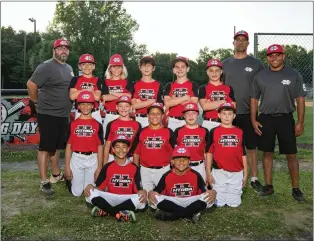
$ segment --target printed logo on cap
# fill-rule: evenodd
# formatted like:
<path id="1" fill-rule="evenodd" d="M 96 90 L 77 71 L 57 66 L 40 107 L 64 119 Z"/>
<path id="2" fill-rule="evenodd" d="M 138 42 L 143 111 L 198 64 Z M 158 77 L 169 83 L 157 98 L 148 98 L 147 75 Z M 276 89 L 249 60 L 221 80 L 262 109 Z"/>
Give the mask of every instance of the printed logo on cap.
<path id="1" fill-rule="evenodd" d="M 120 100 L 123 100 L 128 101 L 128 97 L 126 96 L 121 96 Z"/>
<path id="2" fill-rule="evenodd" d="M 121 135 L 120 134 L 117 138 L 117 139 L 122 140 L 127 140 L 127 138 L 125 136 Z"/>
<path id="3" fill-rule="evenodd" d="M 240 31 L 236 34 L 241 35 L 243 34 L 244 35 L 247 33 L 243 30 Z"/>
<path id="4" fill-rule="evenodd" d="M 276 46 L 271 46 L 270 49 L 270 51 L 274 51 L 278 50 L 278 46 L 274 45 Z"/>
<path id="5" fill-rule="evenodd" d="M 177 151 L 177 153 L 184 154 L 182 153 L 186 153 L 186 149 L 184 148 L 179 148 Z"/>
<path id="6" fill-rule="evenodd" d="M 162 107 L 162 105 L 160 103 L 156 102 L 151 105 L 154 106 Z"/>
<path id="7" fill-rule="evenodd" d="M 92 60 L 92 57 L 90 55 L 86 55 L 88 56 L 85 56 L 85 60 L 90 61 Z"/>
<path id="8" fill-rule="evenodd" d="M 232 106 L 231 103 L 226 103 L 222 105 L 225 106 L 231 107 Z"/>
<path id="9" fill-rule="evenodd" d="M 81 98 L 87 100 L 85 99 L 90 99 L 91 95 L 90 97 L 90 94 L 83 94 L 81 97 Z"/>
<path id="10" fill-rule="evenodd" d="M 194 107 L 194 105 L 192 104 L 188 104 L 186 107 L 186 109 L 193 109 Z"/>
<path id="11" fill-rule="evenodd" d="M 68 45 L 67 41 L 63 40 L 61 42 L 60 40 L 60 45 Z"/>
<path id="12" fill-rule="evenodd" d="M 216 60 L 212 60 L 211 63 L 213 65 L 218 65 L 218 61 Z"/>
<path id="13" fill-rule="evenodd" d="M 117 63 L 120 62 L 120 58 L 119 57 L 115 57 L 113 60 L 113 62 Z"/>

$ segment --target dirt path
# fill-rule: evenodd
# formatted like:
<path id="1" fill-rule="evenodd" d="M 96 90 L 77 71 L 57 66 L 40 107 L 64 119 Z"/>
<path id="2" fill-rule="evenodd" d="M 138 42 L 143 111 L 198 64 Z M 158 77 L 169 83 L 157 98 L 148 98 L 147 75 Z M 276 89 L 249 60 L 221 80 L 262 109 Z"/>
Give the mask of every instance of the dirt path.
<path id="1" fill-rule="evenodd" d="M 34 161 L 18 162 L 2 162 L 1 165 L 1 169 L 5 169 L 11 171 L 31 171 L 38 170 L 37 161 L 38 160 L 32 160 Z M 300 160 L 299 166 L 300 165 L 301 170 L 309 171 L 313 171 L 313 162 Z M 287 164 L 285 160 L 275 160 L 272 166 L 276 169 L 287 169 Z M 61 159 L 60 162 L 61 167 L 64 167 L 64 159 Z M 260 169 L 261 167 L 262 169 L 262 164 L 260 161 L 258 164 Z"/>

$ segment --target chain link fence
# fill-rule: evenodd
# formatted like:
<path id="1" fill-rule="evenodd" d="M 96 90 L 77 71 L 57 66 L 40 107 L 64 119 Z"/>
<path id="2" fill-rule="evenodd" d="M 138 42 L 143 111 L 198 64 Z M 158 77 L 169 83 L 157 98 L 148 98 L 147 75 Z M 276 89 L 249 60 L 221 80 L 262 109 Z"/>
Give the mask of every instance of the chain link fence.
<path id="1" fill-rule="evenodd" d="M 286 65 L 296 69 L 300 72 L 303 78 L 305 84 L 307 88 L 307 99 L 313 99 L 313 34 L 307 33 L 254 33 L 254 57 L 261 60 L 267 66 L 266 54 L 266 50 L 269 45 L 274 44 L 279 44 L 283 45 L 285 49 L 286 57 L 285 63 Z"/>

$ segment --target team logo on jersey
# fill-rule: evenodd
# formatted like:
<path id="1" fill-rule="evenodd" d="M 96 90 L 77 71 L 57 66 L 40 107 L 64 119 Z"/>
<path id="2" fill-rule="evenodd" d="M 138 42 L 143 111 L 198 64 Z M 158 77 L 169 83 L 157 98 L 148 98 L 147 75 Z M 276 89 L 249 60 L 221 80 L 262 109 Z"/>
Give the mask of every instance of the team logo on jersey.
<path id="1" fill-rule="evenodd" d="M 130 139 L 134 136 L 135 132 L 131 127 L 118 127 L 117 132 L 116 130 L 116 135 L 123 135 L 129 138 Z"/>
<path id="2" fill-rule="evenodd" d="M 252 72 L 254 70 L 250 67 L 246 67 L 244 70 L 247 72 Z"/>
<path id="3" fill-rule="evenodd" d="M 219 144 L 222 144 L 223 147 L 236 147 L 238 144 L 240 140 L 239 139 L 236 135 L 230 134 L 232 135 L 222 135 L 220 139 L 219 140 Z"/>
<path id="4" fill-rule="evenodd" d="M 183 140 L 182 140 L 185 146 L 188 147 L 198 147 L 200 145 L 201 139 L 199 136 L 200 135 L 184 135 Z"/>
<path id="5" fill-rule="evenodd" d="M 175 88 L 172 93 L 174 95 L 177 97 L 181 97 L 187 95 L 188 93 L 188 92 L 187 88 Z"/>
<path id="6" fill-rule="evenodd" d="M 81 89 L 88 89 L 93 87 L 95 86 L 91 83 L 87 82 L 82 82 L 80 86 Z"/>
<path id="7" fill-rule="evenodd" d="M 183 197 L 190 196 L 194 189 L 195 188 L 189 185 L 191 184 L 187 183 L 178 183 L 180 184 L 175 184 L 173 188 L 172 186 L 171 192 L 175 194 L 175 196 L 179 197 Z"/>
<path id="8" fill-rule="evenodd" d="M 109 92 L 116 93 L 122 93 L 123 91 L 123 90 L 122 86 L 110 86 L 108 87 L 109 91 Z"/>
<path id="9" fill-rule="evenodd" d="M 132 185 L 132 181 L 133 179 L 128 177 L 130 176 L 126 174 L 114 174 L 112 178 L 110 179 L 110 183 L 111 183 L 116 187 L 128 188 L 131 183 Z"/>
<path id="10" fill-rule="evenodd" d="M 291 81 L 289 80 L 283 80 L 280 82 L 284 85 L 290 85 Z"/>
<path id="11" fill-rule="evenodd" d="M 141 89 L 138 94 L 139 95 L 141 99 L 154 99 L 155 93 L 154 89 Z"/>
<path id="12" fill-rule="evenodd" d="M 165 142 L 166 141 L 162 140 L 161 136 L 157 136 L 159 137 L 146 137 L 148 138 L 144 140 L 144 145 L 146 145 L 147 149 L 160 149 Z"/>
<path id="13" fill-rule="evenodd" d="M 93 127 L 89 125 L 78 125 L 76 129 L 74 130 L 74 134 L 75 134 L 80 137 L 89 137 L 93 136 L 94 132 L 95 134 L 95 129 L 93 129 Z"/>
<path id="14" fill-rule="evenodd" d="M 225 92 L 223 91 L 212 91 L 212 93 L 210 95 L 210 99 L 212 99 L 214 101 L 220 100 L 224 100 L 226 96 Z"/>

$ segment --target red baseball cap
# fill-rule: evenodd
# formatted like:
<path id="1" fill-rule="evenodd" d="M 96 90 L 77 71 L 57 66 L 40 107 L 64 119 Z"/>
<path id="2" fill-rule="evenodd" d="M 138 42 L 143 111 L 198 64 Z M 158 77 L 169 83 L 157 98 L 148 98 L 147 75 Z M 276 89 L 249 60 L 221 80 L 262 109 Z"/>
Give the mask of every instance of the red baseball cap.
<path id="1" fill-rule="evenodd" d="M 69 48 L 70 46 L 70 44 L 68 40 L 61 39 L 57 39 L 53 44 L 53 49 L 54 49 L 60 46 L 64 46 Z"/>
<path id="2" fill-rule="evenodd" d="M 173 151 L 172 154 L 172 158 L 179 157 L 186 157 L 190 158 L 190 153 L 189 149 L 184 146 L 176 146 Z"/>
<path id="3" fill-rule="evenodd" d="M 242 30 L 241 30 L 237 32 L 236 32 L 234 36 L 234 40 L 237 36 L 243 35 L 241 36 L 245 36 L 248 40 L 249 39 L 249 35 L 246 31 Z"/>
<path id="4" fill-rule="evenodd" d="M 272 44 L 274 45 L 270 45 L 267 49 L 266 55 L 269 55 L 273 53 L 284 53 L 284 49 L 282 45 L 276 44 Z"/>
<path id="5" fill-rule="evenodd" d="M 199 109 L 197 104 L 193 102 L 188 102 L 190 103 L 186 103 L 183 107 L 182 114 L 183 114 L 188 111 L 194 111 L 199 112 Z"/>
<path id="6" fill-rule="evenodd" d="M 112 55 L 109 61 L 109 64 L 113 66 L 123 66 L 124 64 L 122 56 L 119 54 L 115 54 L 113 55 Z"/>
<path id="7" fill-rule="evenodd" d="M 131 98 L 129 96 L 123 95 L 124 96 L 120 96 L 116 103 L 117 104 L 123 102 L 125 102 L 131 104 Z"/>
<path id="8" fill-rule="evenodd" d="M 164 108 L 162 103 L 156 102 L 152 104 L 148 107 L 147 108 L 147 113 L 149 113 L 152 108 L 157 108 L 161 110 L 163 114 L 164 112 Z"/>
<path id="9" fill-rule="evenodd" d="M 177 62 L 184 62 L 187 66 L 188 68 L 189 66 L 189 59 L 185 57 L 181 56 L 177 56 L 179 57 L 176 57 L 176 59 L 174 59 L 171 63 L 172 68 L 174 68 L 174 67 Z"/>
<path id="10" fill-rule="evenodd" d="M 207 68 L 214 66 L 216 66 L 222 69 L 222 64 L 220 60 L 218 59 L 213 59 L 209 60 L 207 64 Z"/>
<path id="11" fill-rule="evenodd" d="M 95 64 L 94 56 L 90 54 L 84 54 L 80 56 L 79 60 L 79 64 L 82 63 L 91 63 Z"/>
<path id="12" fill-rule="evenodd" d="M 218 109 L 218 113 L 222 111 L 220 110 L 234 110 L 232 111 L 236 112 L 236 110 L 235 106 L 231 103 L 227 102 L 228 103 L 221 104 Z"/>
<path id="13" fill-rule="evenodd" d="M 89 91 L 83 91 L 78 95 L 77 102 L 78 103 L 94 103 L 95 101 L 95 99 L 93 93 Z"/>
<path id="14" fill-rule="evenodd" d="M 121 142 L 127 144 L 129 146 L 130 146 L 130 142 L 129 138 L 128 140 L 126 136 L 122 135 L 116 135 L 113 141 L 112 142 L 112 147 L 114 147 L 114 146 L 117 142 Z"/>

